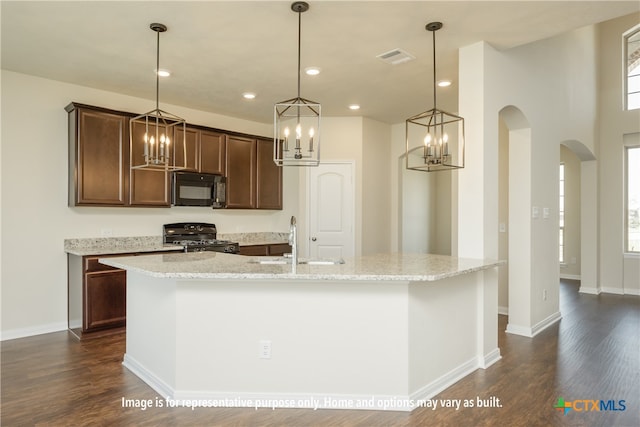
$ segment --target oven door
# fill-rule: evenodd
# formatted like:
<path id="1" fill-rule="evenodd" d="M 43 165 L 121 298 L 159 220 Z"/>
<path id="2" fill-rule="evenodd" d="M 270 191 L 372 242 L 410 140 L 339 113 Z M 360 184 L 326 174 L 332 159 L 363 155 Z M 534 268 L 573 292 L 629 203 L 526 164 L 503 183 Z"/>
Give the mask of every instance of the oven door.
<path id="1" fill-rule="evenodd" d="M 210 206 L 214 205 L 216 184 L 217 178 L 221 178 L 220 176 L 211 174 L 204 174 L 189 172 L 174 172 L 172 183 L 172 205 L 177 206 Z"/>

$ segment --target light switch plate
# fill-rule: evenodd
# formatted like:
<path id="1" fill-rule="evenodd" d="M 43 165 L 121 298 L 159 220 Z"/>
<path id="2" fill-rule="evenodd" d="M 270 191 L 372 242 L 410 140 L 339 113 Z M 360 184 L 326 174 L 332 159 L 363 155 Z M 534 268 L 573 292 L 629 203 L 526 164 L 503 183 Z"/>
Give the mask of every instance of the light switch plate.
<path id="1" fill-rule="evenodd" d="M 533 206 L 532 209 L 532 218 L 534 219 L 538 219 L 540 214 L 539 211 L 539 207 L 535 206 Z"/>

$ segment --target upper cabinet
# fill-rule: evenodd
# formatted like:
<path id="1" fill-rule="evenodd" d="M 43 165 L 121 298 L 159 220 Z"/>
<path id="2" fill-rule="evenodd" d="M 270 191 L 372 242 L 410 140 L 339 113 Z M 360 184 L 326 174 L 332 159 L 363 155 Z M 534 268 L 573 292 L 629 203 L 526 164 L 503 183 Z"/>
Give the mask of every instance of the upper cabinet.
<path id="1" fill-rule="evenodd" d="M 132 164 L 140 164 L 143 154 L 143 144 L 136 144 L 129 150 L 129 122 L 134 114 L 74 103 L 65 108 L 69 115 L 69 206 L 136 206 L 169 207 L 171 190 L 170 172 L 130 168 Z M 272 140 L 189 124 L 185 129 L 186 153 L 186 166 L 189 171 L 221 175 L 227 178 L 227 208 L 246 209 L 282 209 L 282 169 L 273 162 Z M 181 143 L 183 139 L 182 129 L 176 129 L 173 142 L 173 153 L 176 165 L 185 165 L 185 151 Z M 131 131 L 134 141 L 143 139 L 145 130 L 143 125 L 135 125 Z"/>
<path id="2" fill-rule="evenodd" d="M 226 161 L 227 173 L 227 208 L 246 209 L 265 209 L 282 210 L 282 168 L 277 166 L 273 160 L 273 141 L 265 139 L 256 139 L 234 136 L 228 136 Z"/>
<path id="3" fill-rule="evenodd" d="M 185 142 L 187 155 L 186 170 L 195 172 L 225 175 L 226 135 L 223 133 L 211 130 L 192 127 L 187 127 Z M 175 161 L 176 165 L 185 165 L 184 158 L 184 147 L 177 141 L 182 141 L 183 135 L 182 129 L 176 129 L 174 151 Z"/>
<path id="4" fill-rule="evenodd" d="M 233 208 L 252 209 L 256 208 L 256 140 L 248 138 L 233 136 L 229 136 L 227 142 L 226 160 L 227 180 L 227 208 Z"/>
<path id="5" fill-rule="evenodd" d="M 129 149 L 128 122 L 128 117 L 118 113 L 89 107 L 78 104 L 71 104 L 65 108 L 69 115 L 69 206 L 93 205 L 124 206 L 128 204 Z"/>
<path id="6" fill-rule="evenodd" d="M 273 140 L 269 139 L 257 139 L 257 155 L 256 174 L 257 178 L 256 201 L 256 207 L 259 209 L 282 209 L 283 203 L 282 189 L 283 185 L 282 180 L 282 167 L 277 166 L 273 159 Z"/>
<path id="7" fill-rule="evenodd" d="M 143 169 L 130 169 L 130 197 L 129 204 L 132 206 L 144 206 L 169 207 L 171 202 L 170 197 L 170 174 L 163 171 L 158 171 Z M 143 143 L 138 144 L 132 144 L 131 151 L 131 164 L 140 164 L 144 163 L 144 158 Z M 143 141 L 146 130 L 144 124 L 133 122 L 133 127 L 132 132 L 134 141 Z M 156 126 L 149 126 L 149 131 L 151 135 L 156 132 Z M 130 142 L 127 139 L 127 147 Z"/>

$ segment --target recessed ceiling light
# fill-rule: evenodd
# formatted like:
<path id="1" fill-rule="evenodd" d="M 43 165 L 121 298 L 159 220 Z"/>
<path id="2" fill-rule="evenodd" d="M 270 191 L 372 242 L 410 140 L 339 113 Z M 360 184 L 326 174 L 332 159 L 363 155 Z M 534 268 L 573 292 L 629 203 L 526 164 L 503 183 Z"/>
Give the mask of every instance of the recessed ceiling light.
<path id="1" fill-rule="evenodd" d="M 307 67 L 306 69 L 305 67 L 305 72 L 307 75 L 314 76 L 320 74 L 320 68 L 316 67 Z"/>
<path id="2" fill-rule="evenodd" d="M 360 105 L 356 104 L 351 104 L 350 106 L 349 104 L 349 109 L 354 110 L 358 110 L 360 109 Z"/>
<path id="3" fill-rule="evenodd" d="M 256 94 L 251 92 L 244 92 L 242 96 L 246 99 L 254 99 L 256 96 Z"/>
<path id="4" fill-rule="evenodd" d="M 159 77 L 169 77 L 171 75 L 170 71 L 162 69 L 159 69 L 157 73 Z"/>
<path id="5" fill-rule="evenodd" d="M 441 80 L 436 84 L 440 87 L 447 87 L 451 85 L 453 83 L 449 80 Z"/>

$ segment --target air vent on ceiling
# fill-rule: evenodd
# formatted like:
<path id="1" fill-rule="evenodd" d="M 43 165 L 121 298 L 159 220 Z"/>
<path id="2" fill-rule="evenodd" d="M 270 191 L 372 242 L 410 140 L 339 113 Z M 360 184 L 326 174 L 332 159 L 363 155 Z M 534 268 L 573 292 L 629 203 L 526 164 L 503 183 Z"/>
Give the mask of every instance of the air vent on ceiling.
<path id="1" fill-rule="evenodd" d="M 401 49 L 396 48 L 390 51 L 377 55 L 377 59 L 378 58 L 390 64 L 395 65 L 415 59 L 414 56 Z"/>

